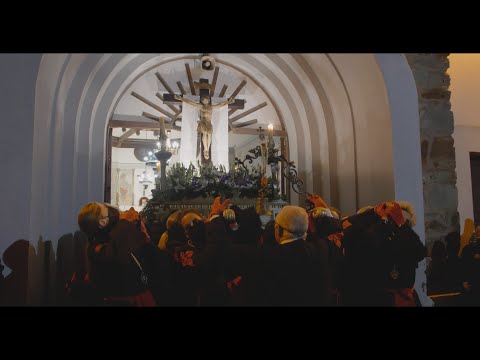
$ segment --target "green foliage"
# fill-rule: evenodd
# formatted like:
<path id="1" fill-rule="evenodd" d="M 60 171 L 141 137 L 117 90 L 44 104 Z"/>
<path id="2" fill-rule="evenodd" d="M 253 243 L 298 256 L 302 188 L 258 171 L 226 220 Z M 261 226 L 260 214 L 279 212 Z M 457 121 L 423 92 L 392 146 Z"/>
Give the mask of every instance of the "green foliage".
<path id="1" fill-rule="evenodd" d="M 165 190 L 153 190 L 153 200 L 160 203 L 185 200 L 203 197 L 211 197 L 222 196 L 226 198 L 231 198 L 235 197 L 244 198 L 257 198 L 259 189 L 261 176 L 260 171 L 260 167 L 256 166 L 249 169 L 239 168 L 232 168 L 229 172 L 222 166 L 218 167 L 211 164 L 197 164 L 197 168 L 192 164 L 187 168 L 180 163 L 171 166 L 167 174 L 167 182 Z"/>

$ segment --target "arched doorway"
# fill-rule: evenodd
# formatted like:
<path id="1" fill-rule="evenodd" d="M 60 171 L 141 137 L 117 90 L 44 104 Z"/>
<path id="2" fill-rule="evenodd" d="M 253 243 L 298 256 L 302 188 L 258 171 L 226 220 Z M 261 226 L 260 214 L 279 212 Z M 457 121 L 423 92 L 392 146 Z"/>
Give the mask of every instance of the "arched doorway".
<path id="1" fill-rule="evenodd" d="M 257 83 L 268 96 L 288 134 L 289 158 L 296 163 L 307 190 L 322 194 L 328 202 L 345 213 L 351 213 L 361 206 L 393 198 L 410 201 L 415 205 L 418 213 L 417 231 L 424 239 L 417 93 L 411 71 L 403 54 L 211 54 L 218 61 L 244 74 Z M 106 140 L 107 127 L 116 107 L 131 84 L 146 72 L 169 62 L 191 57 L 191 54 L 79 54 L 69 55 L 55 54 L 43 56 L 37 80 L 31 198 L 30 238 L 46 237 L 55 241 L 62 235 L 76 229 L 76 215 L 81 206 L 88 201 L 102 201 L 104 197 Z M 297 204 L 302 200 L 293 195 L 290 202 Z"/>

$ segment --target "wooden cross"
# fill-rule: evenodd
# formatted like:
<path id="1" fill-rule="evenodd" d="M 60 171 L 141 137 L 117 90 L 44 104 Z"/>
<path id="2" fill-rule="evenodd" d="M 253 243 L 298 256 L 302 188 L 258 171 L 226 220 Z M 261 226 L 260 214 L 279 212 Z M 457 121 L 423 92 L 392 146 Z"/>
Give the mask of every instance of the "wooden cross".
<path id="1" fill-rule="evenodd" d="M 246 84 L 246 80 L 243 80 L 228 98 L 232 98 L 236 100 L 228 106 L 229 126 L 229 130 L 236 134 L 257 135 L 257 129 L 245 128 L 258 122 L 257 118 L 241 123 L 237 121 L 251 114 L 268 105 L 266 101 L 236 115 L 232 116 L 237 110 L 244 110 L 246 101 L 235 98 Z M 157 91 L 156 95 L 173 113 L 162 108 L 148 99 L 133 91 L 131 95 L 169 118 L 166 125 L 170 128 L 178 130 L 181 129 L 176 125 L 176 121 L 181 118 L 182 104 L 180 100 L 175 99 L 175 93 L 158 71 L 154 74 L 167 91 L 167 93 L 162 94 Z M 198 102 L 204 97 L 208 96 L 213 104 L 217 104 L 227 100 L 225 96 L 228 87 L 225 83 L 216 98 L 215 91 L 220 67 L 216 66 L 211 85 L 207 79 L 200 79 L 199 82 L 194 82 L 192 76 L 189 63 L 185 63 L 190 92 L 189 98 L 193 101 Z M 182 97 L 188 94 L 181 82 L 177 80 L 176 84 Z M 159 121 L 159 117 L 143 111 L 142 115 L 153 120 Z M 273 135 L 286 137 L 286 133 L 282 130 L 275 130 Z"/>
<path id="2" fill-rule="evenodd" d="M 215 98 L 211 96 L 214 92 L 215 88 L 213 84 L 209 84 L 208 79 L 201 78 L 199 82 L 195 82 L 194 87 L 199 90 L 199 96 L 194 96 L 189 98 L 195 101 L 199 101 L 205 97 L 209 97 L 212 101 L 210 101 L 214 104 L 227 100 L 226 98 L 218 97 L 220 98 Z M 175 94 L 171 93 L 162 94 L 163 98 L 163 102 L 168 105 L 180 105 L 181 107 L 182 102 L 174 98 Z M 229 110 L 240 110 L 244 109 L 245 105 L 245 100 L 235 99 L 234 103 L 228 105 Z"/>

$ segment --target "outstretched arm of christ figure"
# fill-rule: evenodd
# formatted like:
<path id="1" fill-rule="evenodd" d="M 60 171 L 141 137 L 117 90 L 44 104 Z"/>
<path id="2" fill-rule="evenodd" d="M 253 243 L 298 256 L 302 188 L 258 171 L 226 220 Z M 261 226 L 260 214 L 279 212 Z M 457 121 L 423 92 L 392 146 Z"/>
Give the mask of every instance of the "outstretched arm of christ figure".
<path id="1" fill-rule="evenodd" d="M 177 95 L 174 95 L 174 98 L 181 101 L 185 102 L 198 108 L 202 108 L 202 104 L 198 103 L 195 102 L 187 98 L 181 97 Z"/>
<path id="2" fill-rule="evenodd" d="M 236 100 L 234 98 L 230 98 L 230 99 L 224 102 L 220 103 L 217 104 L 212 106 L 213 109 L 219 108 L 232 103 Z"/>

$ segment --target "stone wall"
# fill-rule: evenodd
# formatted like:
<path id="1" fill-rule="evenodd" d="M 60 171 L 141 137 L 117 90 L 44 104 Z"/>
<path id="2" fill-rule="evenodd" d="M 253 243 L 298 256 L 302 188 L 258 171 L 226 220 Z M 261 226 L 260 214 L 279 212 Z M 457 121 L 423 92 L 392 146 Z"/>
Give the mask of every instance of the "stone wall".
<path id="1" fill-rule="evenodd" d="M 454 128 L 454 121 L 451 109 L 449 85 L 450 85 L 450 76 L 446 73 L 449 66 L 448 54 L 405 54 L 411 67 L 416 82 L 419 104 L 423 182 L 425 217 L 426 245 L 429 249 L 435 240 L 442 240 L 450 231 L 459 231 L 458 197 L 456 185 L 456 179 L 454 141 L 452 135 Z"/>

